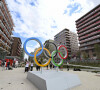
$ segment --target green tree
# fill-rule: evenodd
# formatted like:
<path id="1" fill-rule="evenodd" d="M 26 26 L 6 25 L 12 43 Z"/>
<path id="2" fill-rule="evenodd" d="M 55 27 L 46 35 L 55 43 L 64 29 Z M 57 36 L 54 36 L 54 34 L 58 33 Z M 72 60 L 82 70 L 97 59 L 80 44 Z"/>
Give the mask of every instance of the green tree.
<path id="1" fill-rule="evenodd" d="M 83 57 L 84 59 L 88 59 L 88 54 L 84 51 L 83 53 Z"/>
<path id="2" fill-rule="evenodd" d="M 32 62 L 34 60 L 33 57 L 29 56 L 28 59 L 28 61 Z M 33 52 L 29 53 L 33 55 L 35 53 Z"/>
<path id="3" fill-rule="evenodd" d="M 95 44 L 94 46 L 96 57 L 97 55 L 97 59 L 100 59 L 100 45 L 99 44 Z"/>
<path id="4" fill-rule="evenodd" d="M 80 58 L 81 56 L 81 52 L 79 51 L 77 51 L 77 58 Z"/>
<path id="5" fill-rule="evenodd" d="M 24 60 L 25 52 L 24 53 L 24 48 L 21 48 L 21 52 L 20 57 L 21 61 Z"/>

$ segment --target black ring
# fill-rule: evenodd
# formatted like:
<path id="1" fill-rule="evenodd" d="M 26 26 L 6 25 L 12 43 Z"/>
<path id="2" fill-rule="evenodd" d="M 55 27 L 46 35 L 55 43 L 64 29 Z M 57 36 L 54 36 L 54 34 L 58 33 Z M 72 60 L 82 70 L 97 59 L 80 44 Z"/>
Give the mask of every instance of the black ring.
<path id="1" fill-rule="evenodd" d="M 46 45 L 49 43 L 53 44 L 56 48 L 57 51 L 57 47 L 55 43 L 47 41 L 44 45 L 44 48 L 46 48 Z M 44 54 L 50 58 L 52 58 L 52 56 L 49 56 L 45 50 L 44 49 Z M 53 56 L 56 57 L 58 52 L 55 52 L 57 53 Z"/>

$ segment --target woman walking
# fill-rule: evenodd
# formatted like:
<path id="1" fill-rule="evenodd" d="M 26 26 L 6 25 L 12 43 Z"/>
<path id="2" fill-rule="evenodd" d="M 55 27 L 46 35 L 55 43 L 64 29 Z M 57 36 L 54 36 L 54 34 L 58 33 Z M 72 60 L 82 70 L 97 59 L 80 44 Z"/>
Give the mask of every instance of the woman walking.
<path id="1" fill-rule="evenodd" d="M 33 62 L 31 62 L 31 71 L 33 71 Z"/>

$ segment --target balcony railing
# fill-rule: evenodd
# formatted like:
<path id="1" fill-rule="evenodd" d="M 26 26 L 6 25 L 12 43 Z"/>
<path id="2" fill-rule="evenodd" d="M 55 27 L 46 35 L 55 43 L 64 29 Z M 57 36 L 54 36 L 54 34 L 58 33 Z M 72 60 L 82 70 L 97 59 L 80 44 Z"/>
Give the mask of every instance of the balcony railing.
<path id="1" fill-rule="evenodd" d="M 9 18 L 10 18 L 5 8 L 4 5 L 2 1 L 0 1 L 1 4 L 2 4 L 2 6 L 6 13 L 7 19 L 9 20 L 10 23 L 10 26 L 12 26 L 12 24 Z M 11 33 L 12 31 L 10 27 Z M 7 6 L 7 5 L 6 6 Z M 8 7 L 7 7 L 8 8 Z"/>
<path id="2" fill-rule="evenodd" d="M 10 48 L 12 48 L 8 46 L 7 43 L 6 43 L 1 39 L 0 38 L 0 42 L 2 42 L 6 47 Z"/>
<path id="3" fill-rule="evenodd" d="M 91 33 L 79 38 L 79 40 L 81 40 L 85 38 L 89 37 L 95 34 L 100 33 L 100 30 L 96 30 L 98 31 L 95 31 Z"/>
<path id="4" fill-rule="evenodd" d="M 100 12 L 99 12 L 94 15 L 90 17 L 81 23 L 77 25 L 77 28 L 83 25 L 87 22 L 100 15 Z"/>
<path id="5" fill-rule="evenodd" d="M 0 29 L 0 33 L 6 38 L 9 43 L 12 43 L 6 36 Z"/>
<path id="6" fill-rule="evenodd" d="M 81 22 L 89 17 L 100 10 L 100 7 L 94 11 L 90 12 L 90 14 L 89 14 L 80 20 L 81 21 L 76 22 L 76 24 L 82 23 Z"/>
<path id="7" fill-rule="evenodd" d="M 100 20 L 100 17 L 98 17 L 89 22 L 77 29 L 78 30 L 82 29 L 83 28 L 92 23 L 98 20 Z"/>
<path id="8" fill-rule="evenodd" d="M 11 34 L 12 32 L 10 29 L 12 28 L 10 28 L 8 23 L 4 15 L 0 9 L 0 12 L 3 17 L 10 31 Z"/>
<path id="9" fill-rule="evenodd" d="M 97 36 L 94 36 L 90 38 L 80 41 L 80 44 L 88 41 L 91 40 L 95 39 L 100 37 L 100 35 L 95 35 Z"/>
<path id="10" fill-rule="evenodd" d="M 86 46 L 97 43 L 100 43 L 100 40 L 94 40 L 96 41 L 87 42 L 89 43 L 80 45 L 80 47 Z"/>
<path id="11" fill-rule="evenodd" d="M 9 37 L 10 39 L 11 37 L 11 36 L 6 28 L 3 24 L 1 20 L 0 21 L 0 22 L 2 26 L 4 29 L 4 30 Z"/>
<path id="12" fill-rule="evenodd" d="M 80 50 L 85 50 L 94 49 L 94 47 L 88 47 L 86 48 L 85 46 L 84 48 L 80 48 Z"/>
<path id="13" fill-rule="evenodd" d="M 4 48 L 2 47 L 0 47 L 0 49 L 4 50 L 3 51 L 8 53 L 9 55 L 10 52 Z"/>
<path id="14" fill-rule="evenodd" d="M 95 27 L 82 33 L 78 35 L 80 36 L 79 37 L 85 34 L 95 30 L 99 28 L 100 28 L 100 25 L 99 25 Z"/>
<path id="15" fill-rule="evenodd" d="M 100 22 L 100 21 L 96 21 L 98 22 L 91 24 L 93 25 L 89 25 L 89 26 L 84 28 L 78 32 L 78 34 L 84 31 L 82 30 L 86 30 L 85 31 L 97 25 L 98 24 L 99 26 Z"/>

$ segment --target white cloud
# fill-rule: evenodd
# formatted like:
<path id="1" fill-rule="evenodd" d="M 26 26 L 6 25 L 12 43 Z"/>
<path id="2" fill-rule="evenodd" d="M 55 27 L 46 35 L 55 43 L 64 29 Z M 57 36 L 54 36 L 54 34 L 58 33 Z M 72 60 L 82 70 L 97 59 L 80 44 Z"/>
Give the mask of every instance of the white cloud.
<path id="1" fill-rule="evenodd" d="M 15 32 L 20 34 L 20 36 L 25 38 L 32 37 L 41 37 L 45 39 L 53 39 L 55 34 L 56 34 L 65 28 L 67 28 L 74 32 L 76 32 L 76 30 L 75 21 L 83 15 L 93 8 L 98 4 L 100 4 L 100 0 L 16 0 L 19 2 L 17 3 L 16 4 L 15 0 L 7 0 L 10 10 L 12 14 L 15 25 Z M 74 3 L 78 3 L 80 5 L 76 11 L 70 16 L 69 15 L 71 8 L 67 8 L 68 5 L 74 5 Z M 29 3 L 31 2 L 34 1 L 35 6 L 31 6 Z M 21 18 L 16 17 L 16 14 L 17 13 L 19 13 L 20 17 Z M 53 25 L 58 27 L 56 28 L 51 28 Z M 67 10 L 67 13 L 65 14 L 64 15 L 64 10 Z M 80 12 L 76 12 L 81 9 L 79 8 L 83 8 L 82 9 Z M 31 48 L 28 47 L 29 51 L 31 51 Z M 15 13 L 13 12 L 17 12 Z"/>
<path id="2" fill-rule="evenodd" d="M 32 6 L 28 3 L 32 2 L 32 0 L 16 0 L 20 3 L 17 3 L 13 0 L 7 0 L 9 6 L 11 11 L 19 13 L 21 18 L 16 18 L 15 14 L 12 13 L 12 14 L 16 28 L 15 26 L 15 32 L 20 34 L 23 37 L 27 37 L 25 38 L 32 37 L 41 37 L 49 39 L 53 39 L 54 38 L 53 36 L 63 29 L 66 28 L 70 29 L 70 30 L 75 32 L 76 31 L 75 24 L 75 20 L 76 20 L 87 12 L 95 6 L 94 0 L 72 0 L 74 1 L 68 0 L 39 0 L 35 1 L 33 0 L 36 6 Z M 72 4 L 76 3 L 80 4 L 80 8 L 79 6 L 78 9 L 82 8 L 83 9 L 79 12 L 81 13 L 73 13 L 72 16 L 69 16 L 69 13 L 71 8 L 67 8 L 68 5 L 74 5 Z M 51 28 L 52 24 L 54 24 L 53 19 L 55 22 L 55 26 L 56 24 L 57 28 Z M 65 9 L 67 10 L 67 14 L 63 14 Z M 20 20 L 20 19 L 24 21 L 24 23 L 21 21 Z"/>

